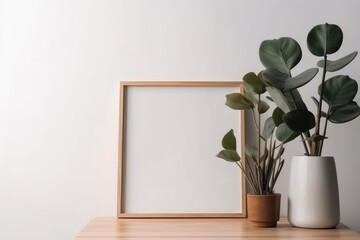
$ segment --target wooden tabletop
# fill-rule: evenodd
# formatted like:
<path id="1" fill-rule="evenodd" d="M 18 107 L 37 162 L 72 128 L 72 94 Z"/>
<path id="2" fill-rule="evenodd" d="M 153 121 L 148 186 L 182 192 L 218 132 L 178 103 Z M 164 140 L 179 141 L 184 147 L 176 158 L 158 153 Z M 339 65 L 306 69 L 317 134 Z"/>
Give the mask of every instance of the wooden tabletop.
<path id="1" fill-rule="evenodd" d="M 360 235 L 343 225 L 339 225 L 337 229 L 304 229 L 291 227 L 285 218 L 280 219 L 277 228 L 255 228 L 251 227 L 246 219 L 122 219 L 101 217 L 93 219 L 75 239 L 78 240 L 117 240 L 121 239 L 136 240 L 182 240 L 189 239 L 198 240 L 205 239 L 212 240 L 265 239 L 269 240 L 274 239 L 344 239 L 360 240 Z"/>

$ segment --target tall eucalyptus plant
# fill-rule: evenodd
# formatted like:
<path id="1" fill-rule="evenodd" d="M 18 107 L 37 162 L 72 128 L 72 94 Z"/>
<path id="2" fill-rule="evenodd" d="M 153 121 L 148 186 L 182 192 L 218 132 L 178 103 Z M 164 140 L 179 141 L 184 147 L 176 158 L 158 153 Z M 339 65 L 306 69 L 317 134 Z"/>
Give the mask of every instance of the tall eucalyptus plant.
<path id="1" fill-rule="evenodd" d="M 321 156 L 323 148 L 324 141 L 327 137 L 327 128 L 329 122 L 337 124 L 344 123 L 352 120 L 360 115 L 360 107 L 354 100 L 358 90 L 358 83 L 347 75 L 335 75 L 327 79 L 329 73 L 333 73 L 342 69 L 350 63 L 357 56 L 357 50 L 337 60 L 329 60 L 328 56 L 337 52 L 341 47 L 343 40 L 343 33 L 340 27 L 334 24 L 326 24 L 314 26 L 307 36 L 307 46 L 309 51 L 314 55 L 322 58 L 316 65 L 322 69 L 320 81 L 317 91 L 318 97 L 311 97 L 315 105 L 315 110 L 313 114 L 305 104 L 298 89 L 312 80 L 318 74 L 319 68 L 312 68 L 305 71 L 294 77 L 291 71 L 300 61 L 302 57 L 302 51 L 298 42 L 292 38 L 284 37 L 277 39 L 263 41 L 260 46 L 259 53 L 260 59 L 265 68 L 262 75 L 267 85 L 267 90 L 278 107 L 281 114 L 276 126 L 283 131 L 292 132 L 292 137 L 301 136 L 306 155 L 317 156 Z"/>

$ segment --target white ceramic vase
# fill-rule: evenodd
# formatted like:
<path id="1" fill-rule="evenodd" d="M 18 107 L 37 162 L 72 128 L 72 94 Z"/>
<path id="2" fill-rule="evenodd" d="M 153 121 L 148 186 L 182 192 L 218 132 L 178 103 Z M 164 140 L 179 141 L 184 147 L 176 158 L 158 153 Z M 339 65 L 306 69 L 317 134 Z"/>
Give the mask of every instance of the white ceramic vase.
<path id="1" fill-rule="evenodd" d="M 289 191 L 288 204 L 288 217 L 289 221 L 293 226 L 305 228 L 333 228 L 337 226 L 340 220 L 339 198 L 337 177 L 335 161 L 333 157 L 299 156 L 294 156 L 292 159 L 290 171 Z"/>

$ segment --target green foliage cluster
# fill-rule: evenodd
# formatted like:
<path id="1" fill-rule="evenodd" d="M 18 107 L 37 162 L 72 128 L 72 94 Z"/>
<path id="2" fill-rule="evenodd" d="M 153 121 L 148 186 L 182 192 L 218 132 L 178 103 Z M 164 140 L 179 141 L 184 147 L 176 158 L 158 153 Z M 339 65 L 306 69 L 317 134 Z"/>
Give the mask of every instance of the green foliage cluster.
<path id="1" fill-rule="evenodd" d="M 341 70 L 349 64 L 357 55 L 356 51 L 336 60 L 329 60 L 327 56 L 337 52 L 341 47 L 343 40 L 343 32 L 339 26 L 325 23 L 313 27 L 307 35 L 307 49 L 314 55 L 322 58 L 317 63 L 317 67 L 308 69 L 295 76 L 292 75 L 292 70 L 302 60 L 302 51 L 298 42 L 292 38 L 284 37 L 277 39 L 262 41 L 259 50 L 259 56 L 265 70 L 257 74 L 250 72 L 243 77 L 245 89 L 244 93 L 231 93 L 226 96 L 226 106 L 236 110 L 246 110 L 251 112 L 257 132 L 258 140 L 257 146 L 246 145 L 245 159 L 241 159 L 236 149 L 236 139 L 232 129 L 223 137 L 222 144 L 224 149 L 216 156 L 225 160 L 236 163 L 244 173 L 253 193 L 262 195 L 273 194 L 275 184 L 284 163 L 282 156 L 284 152 L 284 144 L 300 136 L 306 155 L 321 156 L 324 142 L 327 137 L 327 128 L 329 122 L 337 124 L 345 123 L 354 119 L 360 115 L 360 107 L 354 100 L 358 90 L 358 83 L 347 75 L 335 75 L 327 79 L 327 74 Z M 323 69 L 318 88 L 318 97 L 311 97 L 315 105 L 315 112 L 311 112 L 302 98 L 299 88 L 310 82 L 319 73 L 319 68 Z M 266 98 L 277 105 L 271 115 L 263 123 L 262 115 L 270 109 L 269 104 L 260 97 L 266 92 L 271 96 Z"/>
<path id="2" fill-rule="evenodd" d="M 269 195 L 274 193 L 274 186 L 284 164 L 282 157 L 284 150 L 283 144 L 292 138 L 287 132 L 283 132 L 281 137 L 282 141 L 277 142 L 273 135 L 276 128 L 275 122 L 278 117 L 278 110 L 276 109 L 271 116 L 262 123 L 262 115 L 268 111 L 271 107 L 261 97 L 266 91 L 266 87 L 260 73 L 257 75 L 251 71 L 243 77 L 245 89 L 243 93 L 233 93 L 226 95 L 226 105 L 235 110 L 245 110 L 250 111 L 257 131 L 258 141 L 256 146 L 246 144 L 245 152 L 246 158 L 242 160 L 237 151 L 236 147 L 237 145 L 233 130 L 230 130 L 223 138 L 222 142 L 223 150 L 216 156 L 227 161 L 234 162 L 238 165 L 243 172 L 254 194 L 261 195 Z"/>
<path id="3" fill-rule="evenodd" d="M 268 91 L 272 98 L 283 113 L 281 118 L 283 123 L 292 131 L 301 137 L 306 155 L 317 156 L 321 156 L 324 142 L 327 137 L 327 128 L 329 122 L 337 124 L 344 123 L 352 120 L 360 115 L 360 108 L 354 100 L 358 90 L 358 83 L 347 75 L 335 75 L 327 79 L 327 74 L 341 70 L 351 62 L 357 55 L 356 51 L 349 54 L 336 60 L 328 60 L 328 56 L 337 52 L 341 47 L 343 40 L 343 33 L 340 27 L 334 24 L 326 24 L 314 26 L 307 35 L 307 46 L 309 51 L 314 55 L 322 58 L 317 64 L 318 68 L 312 68 L 304 71 L 297 76 L 293 76 L 291 71 L 300 61 L 302 57 L 302 51 L 300 46 L 296 40 L 288 37 L 284 37 L 277 39 L 263 41 L 260 46 L 259 53 L 260 60 L 266 69 L 262 73 Z M 316 106 L 314 113 L 310 111 L 302 99 L 299 88 L 314 79 L 320 68 L 323 70 L 320 78 L 320 82 L 317 88 L 318 92 L 318 97 L 311 97 Z"/>

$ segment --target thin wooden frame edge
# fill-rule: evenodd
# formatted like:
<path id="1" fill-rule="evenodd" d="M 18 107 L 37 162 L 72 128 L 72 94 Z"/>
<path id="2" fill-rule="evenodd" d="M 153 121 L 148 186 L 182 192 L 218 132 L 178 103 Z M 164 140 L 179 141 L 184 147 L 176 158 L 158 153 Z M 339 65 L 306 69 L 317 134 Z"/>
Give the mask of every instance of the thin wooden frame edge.
<path id="1" fill-rule="evenodd" d="M 150 218 L 148 219 L 161 218 L 245 218 L 245 217 L 243 213 L 121 213 L 121 215 L 117 217 L 120 218 L 134 218 L 138 219 L 139 218 L 143 219 Z"/>
<path id="2" fill-rule="evenodd" d="M 126 213 L 122 211 L 123 207 L 122 203 L 123 195 L 122 191 L 123 177 L 123 163 L 122 159 L 124 143 L 124 112 L 125 90 L 126 87 L 137 87 L 135 86 L 144 87 L 239 87 L 241 94 L 244 90 L 243 82 L 238 80 L 232 81 L 225 80 L 223 81 L 120 81 L 119 114 L 119 124 L 118 157 L 118 172 L 117 195 L 117 218 L 147 218 L 151 219 L 156 218 L 247 218 L 247 201 L 246 203 L 247 188 L 245 174 L 241 173 L 242 201 L 242 213 Z M 242 159 L 245 159 L 245 129 L 246 131 L 245 122 L 245 111 L 240 111 L 240 129 L 242 130 L 240 134 L 241 140 L 241 155 Z M 244 166 L 246 170 L 246 165 L 244 161 Z"/>

